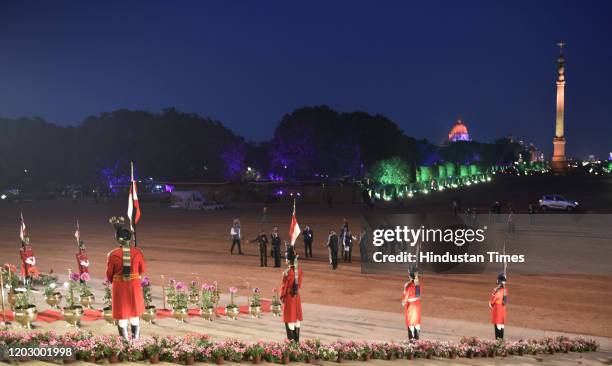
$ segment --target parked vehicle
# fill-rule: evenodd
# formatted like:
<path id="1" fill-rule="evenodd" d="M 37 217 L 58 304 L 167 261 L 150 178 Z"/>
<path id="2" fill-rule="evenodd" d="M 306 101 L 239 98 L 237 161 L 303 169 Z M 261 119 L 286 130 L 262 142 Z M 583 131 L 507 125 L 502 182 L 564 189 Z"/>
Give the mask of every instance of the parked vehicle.
<path id="1" fill-rule="evenodd" d="M 569 200 L 562 196 L 553 194 L 554 195 L 544 195 L 539 201 L 539 206 L 542 211 L 551 210 L 560 210 L 571 211 L 575 210 L 579 206 L 578 202 Z"/>
<path id="2" fill-rule="evenodd" d="M 175 191 L 171 193 L 171 208 L 185 209 L 190 210 L 203 210 L 205 202 L 203 194 L 199 191 Z"/>

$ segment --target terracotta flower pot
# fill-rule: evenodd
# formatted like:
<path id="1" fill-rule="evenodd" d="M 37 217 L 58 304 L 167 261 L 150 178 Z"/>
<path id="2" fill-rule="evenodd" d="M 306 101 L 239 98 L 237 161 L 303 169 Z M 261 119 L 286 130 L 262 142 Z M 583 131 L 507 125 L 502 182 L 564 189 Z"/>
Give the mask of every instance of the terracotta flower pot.
<path id="1" fill-rule="evenodd" d="M 154 354 L 156 355 L 149 356 L 149 363 L 151 364 L 155 364 L 159 363 L 159 354 Z"/>
<path id="2" fill-rule="evenodd" d="M 113 354 L 109 356 L 109 362 L 110 364 L 114 364 L 119 363 L 119 356 L 115 354 Z"/>
<path id="3" fill-rule="evenodd" d="M 363 358 L 364 361 L 370 361 L 371 359 L 371 353 L 364 353 Z"/>
<path id="4" fill-rule="evenodd" d="M 254 357 L 253 355 L 252 362 L 254 364 L 260 364 L 261 362 L 261 355 L 255 355 Z"/>
<path id="5" fill-rule="evenodd" d="M 193 356 L 188 356 L 185 360 L 185 364 L 188 365 L 193 365 L 195 362 L 195 357 Z"/>
<path id="6" fill-rule="evenodd" d="M 290 359 L 289 355 L 283 355 L 282 358 L 282 364 L 288 364 L 290 363 Z"/>
<path id="7" fill-rule="evenodd" d="M 217 356 L 215 359 L 215 363 L 218 365 L 224 364 L 225 361 L 223 356 Z"/>

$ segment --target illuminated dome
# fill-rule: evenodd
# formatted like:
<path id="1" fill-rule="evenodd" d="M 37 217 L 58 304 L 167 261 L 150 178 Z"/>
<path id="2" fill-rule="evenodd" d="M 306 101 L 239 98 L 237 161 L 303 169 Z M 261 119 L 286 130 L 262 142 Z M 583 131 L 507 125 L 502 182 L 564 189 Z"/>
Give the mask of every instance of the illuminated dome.
<path id="1" fill-rule="evenodd" d="M 448 138 L 449 142 L 464 141 L 470 141 L 468 130 L 465 124 L 459 119 L 455 124 L 449 133 Z"/>

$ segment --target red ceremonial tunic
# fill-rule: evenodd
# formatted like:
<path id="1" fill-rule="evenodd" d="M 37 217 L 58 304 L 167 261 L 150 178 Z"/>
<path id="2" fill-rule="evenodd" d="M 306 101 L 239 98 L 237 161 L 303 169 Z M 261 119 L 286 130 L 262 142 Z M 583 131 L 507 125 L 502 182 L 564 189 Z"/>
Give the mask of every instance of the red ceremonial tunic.
<path id="1" fill-rule="evenodd" d="M 295 281 L 295 272 L 292 267 L 283 278 L 280 295 L 283 303 L 283 322 L 288 323 L 293 323 L 303 320 L 301 302 L 299 290 L 302 284 L 302 279 L 303 273 L 301 268 L 298 269 L 298 294 L 294 296 L 291 294 L 291 290 Z"/>
<path id="2" fill-rule="evenodd" d="M 29 258 L 31 258 L 35 260 L 34 252 L 31 246 L 27 245 L 24 247 L 20 248 L 20 255 L 22 263 L 21 268 L 21 275 L 23 276 L 27 276 L 29 272 L 28 272 L 31 267 L 35 267 L 31 264 L 25 262 Z"/>
<path id="3" fill-rule="evenodd" d="M 420 297 L 416 297 L 416 287 L 414 283 L 415 282 L 411 282 L 405 289 L 402 298 L 402 302 L 404 302 L 405 312 L 405 322 L 407 327 L 419 325 L 421 324 L 421 308 Z M 420 290 L 420 294 L 422 294 L 422 287 L 423 286 L 419 285 Z M 415 301 L 409 302 L 409 299 L 416 299 Z"/>
<path id="4" fill-rule="evenodd" d="M 126 280 L 123 277 L 123 269 L 122 248 L 118 247 L 108 254 L 106 277 L 112 284 L 112 312 L 113 318 L 117 320 L 138 317 L 145 311 L 143 294 L 140 282 L 140 278 L 145 271 L 145 264 L 142 252 L 139 248 L 131 247 L 130 252 L 131 272 L 130 279 Z"/>
<path id="5" fill-rule="evenodd" d="M 82 265 L 81 263 L 84 262 L 88 263 L 88 256 L 86 252 L 85 251 L 81 251 L 76 253 L 76 257 L 78 269 L 80 274 L 87 273 L 88 273 L 89 266 Z"/>
<path id="6" fill-rule="evenodd" d="M 492 308 L 492 315 L 491 320 L 493 324 L 505 324 L 506 318 L 506 306 L 504 302 L 504 294 L 507 298 L 507 289 L 504 287 L 495 290 L 491 295 L 490 304 Z"/>

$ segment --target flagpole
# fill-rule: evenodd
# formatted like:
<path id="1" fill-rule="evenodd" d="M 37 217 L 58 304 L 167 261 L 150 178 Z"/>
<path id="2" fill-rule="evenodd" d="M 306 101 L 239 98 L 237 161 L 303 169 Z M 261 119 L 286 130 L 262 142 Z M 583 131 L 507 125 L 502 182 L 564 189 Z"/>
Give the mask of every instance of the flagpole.
<path id="1" fill-rule="evenodd" d="M 136 220 L 132 217 L 130 217 L 130 221 L 132 225 L 134 241 L 134 246 L 137 247 L 137 243 L 136 224 Z M 133 162 L 130 162 L 131 166 L 131 183 L 132 187 L 129 189 L 133 190 L 136 183 L 135 184 L 134 175 L 134 166 Z M 130 197 L 132 201 L 132 206 L 133 208 L 134 200 L 134 194 L 136 194 L 136 192 L 132 192 L 131 196 Z"/>

